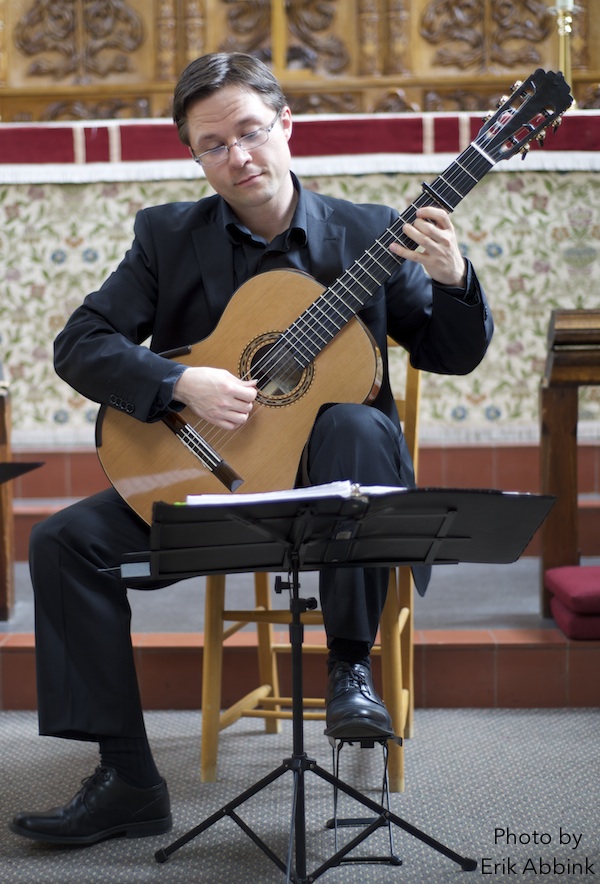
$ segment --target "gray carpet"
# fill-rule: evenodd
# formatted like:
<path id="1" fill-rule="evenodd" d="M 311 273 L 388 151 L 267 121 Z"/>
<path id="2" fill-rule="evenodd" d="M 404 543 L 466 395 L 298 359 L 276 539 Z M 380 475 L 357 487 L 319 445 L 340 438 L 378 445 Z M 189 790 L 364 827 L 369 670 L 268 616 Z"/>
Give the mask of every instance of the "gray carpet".
<path id="1" fill-rule="evenodd" d="M 516 562 L 504 565 L 484 565 L 468 564 L 435 566 L 430 585 L 424 599 L 415 594 L 415 625 L 417 629 L 465 629 L 548 628 L 554 625 L 552 620 L 541 617 L 539 597 L 540 565 L 537 557 L 523 557 Z M 134 590 L 129 592 L 133 613 L 133 630 L 137 632 L 202 632 L 204 610 L 203 577 L 178 583 L 161 591 L 149 592 Z M 16 602 L 14 614 L 8 622 L 0 622 L 0 632 L 33 632 L 33 599 L 27 565 L 19 562 L 16 567 Z M 241 607 L 248 603 L 252 592 L 252 579 L 247 575 L 231 575 L 227 578 L 228 604 L 232 607 Z M 304 572 L 301 576 L 301 595 L 318 594 L 316 574 Z M 273 606 L 289 606 L 289 598 L 273 595 Z M 585 558 L 581 564 L 600 564 L 600 558 Z"/>
<path id="2" fill-rule="evenodd" d="M 597 710 L 417 710 L 415 737 L 407 743 L 407 790 L 391 796 L 392 811 L 462 855 L 477 860 L 477 869 L 470 873 L 425 844 L 394 827 L 394 844 L 402 866 L 349 864 L 325 872 L 322 882 L 448 882 L 477 880 L 543 882 L 594 881 L 600 873 L 600 716 Z M 16 810 L 45 808 L 68 799 L 96 764 L 95 747 L 37 736 L 35 713 L 0 712 L 1 777 L 0 808 L 0 881 L 4 884 L 179 884 L 191 882 L 285 882 L 285 876 L 230 819 L 224 819 L 173 854 L 166 864 L 157 864 L 154 855 L 278 765 L 291 751 L 291 726 L 285 723 L 281 735 L 264 735 L 256 722 L 242 720 L 222 734 L 219 783 L 200 785 L 197 774 L 201 716 L 193 712 L 148 712 L 148 729 L 159 767 L 169 782 L 175 826 L 169 835 L 136 840 L 113 840 L 86 849 L 49 847 L 10 834 L 5 824 Z M 287 774 L 239 811 L 281 857 L 285 857 L 291 810 L 291 774 Z M 309 772 L 306 776 L 308 872 L 312 872 L 334 852 L 333 833 L 323 826 L 332 813 L 331 787 Z M 347 747 L 342 758 L 342 778 L 377 801 L 381 770 L 381 751 Z M 305 725 L 306 750 L 324 768 L 331 771 L 331 751 L 318 722 Z M 362 846 L 361 854 L 389 854 L 388 834 L 381 829 Z M 342 817 L 364 812 L 344 797 L 340 809 Z M 342 841 L 356 832 L 341 830 Z"/>

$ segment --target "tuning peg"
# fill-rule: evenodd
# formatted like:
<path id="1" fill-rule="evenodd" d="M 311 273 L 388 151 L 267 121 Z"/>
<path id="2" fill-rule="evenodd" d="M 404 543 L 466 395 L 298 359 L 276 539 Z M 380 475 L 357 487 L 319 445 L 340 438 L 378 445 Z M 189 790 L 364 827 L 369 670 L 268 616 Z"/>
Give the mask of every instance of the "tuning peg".
<path id="1" fill-rule="evenodd" d="M 546 129 L 542 129 L 537 135 L 535 139 L 541 147 L 543 147 L 545 142 L 547 131 Z"/>
<path id="2" fill-rule="evenodd" d="M 528 141 L 522 148 L 521 147 L 519 151 L 521 154 L 522 160 L 526 160 L 525 159 L 530 150 L 531 145 Z"/>
<path id="3" fill-rule="evenodd" d="M 551 124 L 552 129 L 554 133 L 557 131 L 560 126 L 562 122 L 562 114 L 556 118 Z"/>
<path id="4" fill-rule="evenodd" d="M 497 103 L 497 108 L 501 108 L 509 99 L 509 95 L 504 95 L 502 96 L 501 96 Z"/>
<path id="5" fill-rule="evenodd" d="M 515 92 L 519 89 L 523 82 L 522 80 L 516 80 L 511 87 L 511 93 Z"/>

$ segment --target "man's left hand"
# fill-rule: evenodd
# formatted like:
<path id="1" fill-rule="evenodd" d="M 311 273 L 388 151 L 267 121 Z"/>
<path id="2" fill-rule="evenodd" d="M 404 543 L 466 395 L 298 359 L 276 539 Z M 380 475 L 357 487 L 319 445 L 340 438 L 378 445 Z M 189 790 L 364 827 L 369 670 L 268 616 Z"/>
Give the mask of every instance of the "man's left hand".
<path id="1" fill-rule="evenodd" d="M 441 208 L 427 207 L 417 209 L 417 216 L 413 224 L 407 223 L 403 225 L 403 234 L 417 244 L 418 250 L 409 249 L 397 242 L 391 244 L 390 249 L 393 253 L 407 260 L 411 260 L 421 264 L 433 280 L 442 285 L 451 287 L 464 288 L 467 274 L 465 260 L 460 252 L 454 228 L 447 212 Z"/>

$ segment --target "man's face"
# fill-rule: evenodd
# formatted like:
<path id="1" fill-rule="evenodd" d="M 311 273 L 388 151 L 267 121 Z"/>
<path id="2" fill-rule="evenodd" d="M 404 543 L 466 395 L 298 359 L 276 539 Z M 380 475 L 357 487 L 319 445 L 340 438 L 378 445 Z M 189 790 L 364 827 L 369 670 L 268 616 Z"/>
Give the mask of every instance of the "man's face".
<path id="1" fill-rule="evenodd" d="M 225 159 L 220 165 L 203 167 L 208 182 L 222 196 L 246 224 L 256 211 L 262 214 L 266 210 L 280 212 L 285 210 L 293 192 L 290 175 L 290 153 L 288 143 L 292 129 L 290 108 L 285 107 L 276 121 L 266 142 L 249 152 L 237 146 L 232 146 Z M 272 123 L 276 113 L 257 93 L 235 86 L 228 86 L 208 98 L 199 100 L 188 107 L 188 127 L 191 150 L 196 157 L 205 151 L 224 145 L 230 146 L 240 138 Z"/>

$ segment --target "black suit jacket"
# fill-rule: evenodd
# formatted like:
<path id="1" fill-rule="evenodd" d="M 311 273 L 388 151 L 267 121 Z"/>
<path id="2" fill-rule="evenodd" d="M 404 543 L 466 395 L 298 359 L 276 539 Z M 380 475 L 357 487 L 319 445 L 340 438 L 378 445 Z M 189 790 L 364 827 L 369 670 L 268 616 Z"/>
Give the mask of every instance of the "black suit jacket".
<path id="1" fill-rule="evenodd" d="M 158 419 L 170 403 L 156 403 L 161 386 L 173 363 L 158 354 L 205 338 L 214 328 L 234 291 L 232 244 L 223 229 L 221 197 L 213 196 L 194 203 L 173 203 L 141 210 L 135 219 L 133 244 L 121 263 L 97 292 L 88 295 L 55 341 L 55 364 L 58 374 L 74 388 L 94 401 L 119 407 L 143 421 Z M 468 288 L 471 304 L 432 284 L 419 265 L 407 261 L 378 290 L 360 316 L 370 330 L 384 356 L 384 380 L 375 405 L 396 420 L 396 414 L 387 374 L 387 334 L 409 350 L 413 365 L 427 371 L 448 374 L 467 374 L 481 361 L 494 329 L 486 298 L 470 265 Z M 307 220 L 309 269 L 321 284 L 329 286 L 398 218 L 398 212 L 384 206 L 355 204 L 302 190 Z M 149 347 L 139 345 L 149 340 Z"/>

